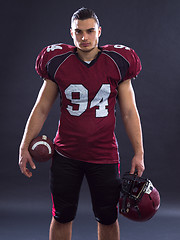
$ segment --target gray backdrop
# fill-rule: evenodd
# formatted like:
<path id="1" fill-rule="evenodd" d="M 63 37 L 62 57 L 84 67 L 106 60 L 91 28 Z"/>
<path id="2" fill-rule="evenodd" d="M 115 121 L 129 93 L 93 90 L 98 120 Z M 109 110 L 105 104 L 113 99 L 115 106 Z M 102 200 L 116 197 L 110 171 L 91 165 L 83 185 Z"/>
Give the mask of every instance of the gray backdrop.
<path id="1" fill-rule="evenodd" d="M 1 140 L 0 197 L 1 209 L 12 211 L 17 208 L 24 209 L 35 207 L 34 201 L 40 200 L 42 208 L 45 203 L 50 204 L 48 180 L 49 163 L 37 164 L 37 169 L 33 174 L 33 179 L 28 179 L 20 173 L 18 165 L 18 150 L 26 121 L 34 103 L 42 81 L 34 70 L 35 59 L 42 48 L 49 44 L 60 42 L 73 44 L 69 32 L 71 15 L 77 8 L 84 6 L 94 9 L 99 17 L 102 28 L 102 35 L 100 39 L 100 45 L 109 44 L 122 44 L 132 47 L 137 53 L 142 61 L 143 69 L 138 78 L 133 82 L 137 103 L 143 125 L 146 170 L 144 176 L 150 178 L 161 194 L 162 207 L 169 203 L 176 206 L 180 198 L 179 164 L 180 103 L 179 99 L 180 75 L 179 59 L 180 39 L 179 17 L 180 1 L 176 0 L 150 0 L 128 0 L 124 1 L 114 0 L 101 2 L 96 0 L 86 1 L 77 0 L 73 1 L 29 1 L 17 0 L 13 1 L 7 0 L 1 4 L 1 46 L 0 50 L 1 56 L 0 68 L 1 82 L 1 99 L 0 103 L 1 111 Z M 117 107 L 117 121 L 116 134 L 119 142 L 122 172 L 130 170 L 130 163 L 133 152 L 122 125 L 119 112 Z M 44 126 L 42 132 L 53 138 L 56 131 L 59 114 L 57 110 L 59 101 L 57 100 Z M 86 195 L 86 181 L 82 191 L 82 200 Z"/>

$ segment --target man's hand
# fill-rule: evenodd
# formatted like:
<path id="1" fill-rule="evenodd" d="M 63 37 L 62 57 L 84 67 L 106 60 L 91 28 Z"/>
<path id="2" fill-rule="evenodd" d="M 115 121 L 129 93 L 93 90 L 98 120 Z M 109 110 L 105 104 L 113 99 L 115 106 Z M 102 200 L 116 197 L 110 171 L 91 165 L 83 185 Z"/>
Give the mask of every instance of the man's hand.
<path id="1" fill-rule="evenodd" d="M 144 163 L 144 159 L 142 155 L 135 155 L 132 160 L 131 168 L 130 173 L 130 174 L 134 174 L 136 170 L 137 170 L 139 178 L 140 177 L 141 177 L 145 169 Z"/>
<path id="2" fill-rule="evenodd" d="M 27 163 L 29 163 L 32 169 L 36 169 L 36 167 L 32 159 L 28 150 L 29 145 L 33 138 L 35 138 L 40 132 L 44 123 L 53 104 L 59 92 L 57 84 L 52 81 L 48 79 L 46 79 L 43 84 L 40 90 L 35 104 L 27 121 L 22 140 L 20 145 L 19 156 L 19 164 L 21 171 L 25 176 L 30 177 L 32 176 L 32 172 L 27 168 Z"/>
<path id="3" fill-rule="evenodd" d="M 31 176 L 32 178 L 32 172 L 30 172 L 30 171 L 27 167 L 27 163 L 29 163 L 32 169 L 36 169 L 36 167 L 30 155 L 28 150 L 24 150 L 20 148 L 19 155 L 19 166 L 20 168 L 22 173 L 26 176 L 30 178 Z"/>

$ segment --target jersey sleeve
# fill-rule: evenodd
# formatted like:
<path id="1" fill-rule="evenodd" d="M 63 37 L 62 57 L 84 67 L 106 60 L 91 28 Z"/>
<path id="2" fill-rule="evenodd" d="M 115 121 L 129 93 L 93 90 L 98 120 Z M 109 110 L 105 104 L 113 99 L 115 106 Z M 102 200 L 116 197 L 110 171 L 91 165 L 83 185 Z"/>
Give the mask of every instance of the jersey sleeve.
<path id="1" fill-rule="evenodd" d="M 140 72 L 142 68 L 141 62 L 140 59 L 136 53 L 133 49 L 131 49 L 127 50 L 128 53 L 127 60 L 129 63 L 129 67 L 125 76 L 123 80 L 131 79 L 135 79 L 138 75 Z"/>
<path id="2" fill-rule="evenodd" d="M 136 78 L 137 76 L 140 72 L 142 68 L 140 59 L 139 58 L 135 51 L 133 49 L 123 45 L 117 44 L 115 45 L 106 45 L 102 47 L 103 51 L 109 56 L 112 58 L 116 65 L 119 69 L 120 75 L 120 81 L 119 83 L 125 80 L 130 79 Z"/>
<path id="3" fill-rule="evenodd" d="M 61 43 L 56 44 L 50 45 L 46 47 L 41 51 L 37 57 L 35 65 L 35 69 L 39 75 L 41 77 L 45 79 L 49 79 L 53 81 L 55 81 L 49 72 L 48 67 L 50 63 L 55 57 L 60 56 L 68 52 L 72 53 L 74 51 L 74 47 L 73 46 Z"/>
<path id="4" fill-rule="evenodd" d="M 41 51 L 37 57 L 35 65 L 35 69 L 39 76 L 45 79 L 48 79 L 49 77 L 47 70 L 47 64 L 49 60 L 49 56 L 47 55 L 49 55 L 47 51 L 47 47 L 45 48 Z"/>

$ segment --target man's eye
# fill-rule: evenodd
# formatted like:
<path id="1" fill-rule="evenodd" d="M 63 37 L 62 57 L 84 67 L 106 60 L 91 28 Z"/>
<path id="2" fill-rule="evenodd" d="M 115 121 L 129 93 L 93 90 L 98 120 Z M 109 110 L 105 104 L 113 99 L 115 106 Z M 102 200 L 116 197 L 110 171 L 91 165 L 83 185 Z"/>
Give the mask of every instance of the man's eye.
<path id="1" fill-rule="evenodd" d="M 95 30 L 91 29 L 87 31 L 89 32 L 87 33 L 91 33 Z"/>
<path id="2" fill-rule="evenodd" d="M 81 30 L 76 30 L 75 32 L 76 34 L 80 34 L 81 32 Z"/>

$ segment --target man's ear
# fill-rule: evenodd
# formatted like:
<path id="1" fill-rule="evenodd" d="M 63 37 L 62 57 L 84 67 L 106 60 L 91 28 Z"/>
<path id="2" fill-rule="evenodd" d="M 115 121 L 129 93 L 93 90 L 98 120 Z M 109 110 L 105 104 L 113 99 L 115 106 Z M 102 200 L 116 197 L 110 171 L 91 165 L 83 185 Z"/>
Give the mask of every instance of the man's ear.
<path id="1" fill-rule="evenodd" d="M 100 27 L 99 26 L 98 33 L 98 37 L 100 37 L 102 32 L 102 28 Z"/>
<path id="2" fill-rule="evenodd" d="M 70 34 L 73 39 L 73 32 L 71 27 L 70 29 Z"/>

